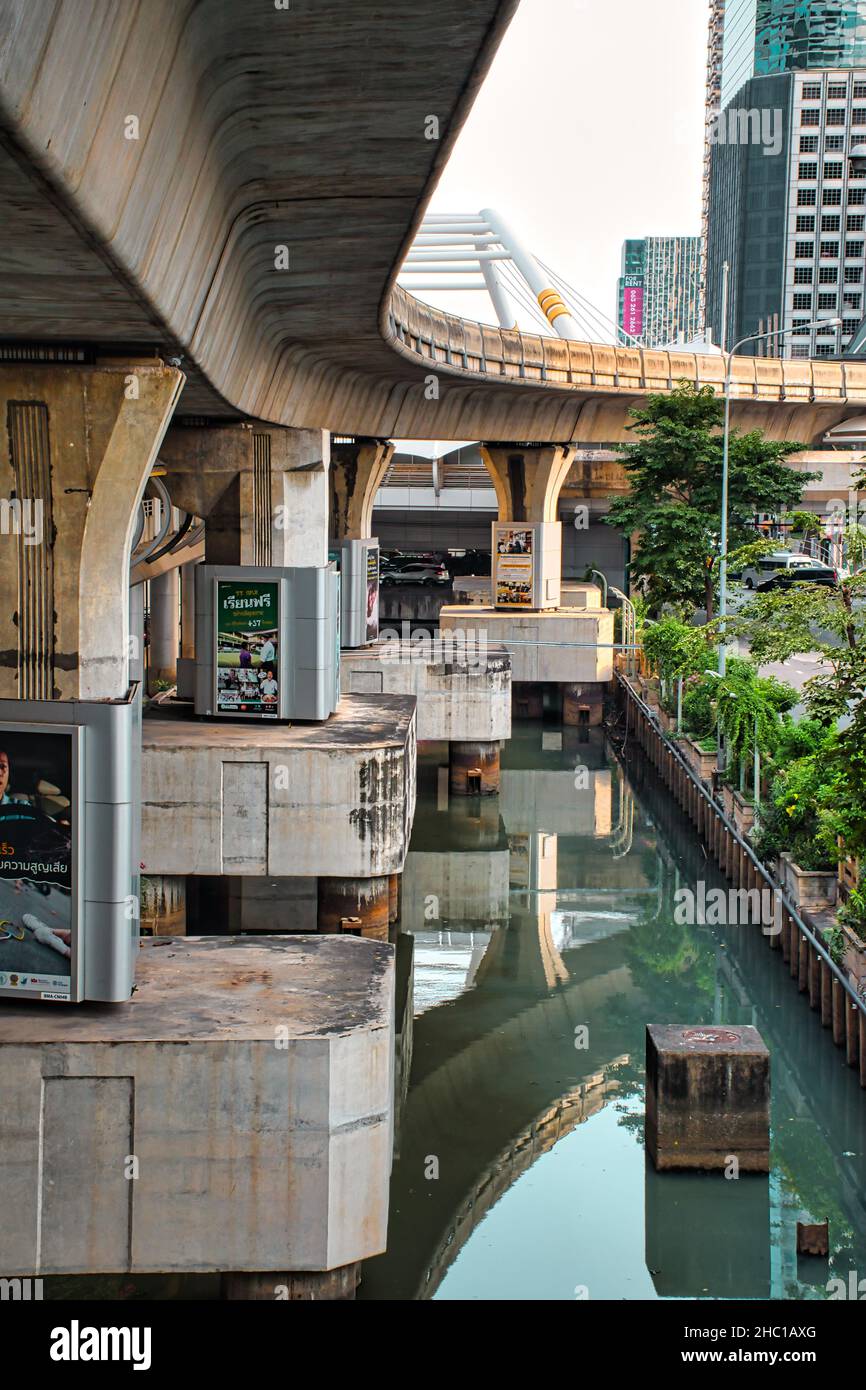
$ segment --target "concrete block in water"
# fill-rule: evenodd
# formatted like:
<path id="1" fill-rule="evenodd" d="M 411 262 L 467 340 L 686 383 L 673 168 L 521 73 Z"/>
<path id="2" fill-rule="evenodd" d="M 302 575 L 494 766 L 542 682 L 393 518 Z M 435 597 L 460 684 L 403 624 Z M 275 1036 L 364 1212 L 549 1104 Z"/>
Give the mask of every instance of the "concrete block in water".
<path id="1" fill-rule="evenodd" d="M 755 1027 L 736 1025 L 648 1025 L 646 1047 L 647 1088 L 646 1099 L 646 1147 L 657 1169 L 724 1169 L 735 1158 L 741 1171 L 769 1172 L 769 1130 L 770 1062 L 768 1050 Z"/>

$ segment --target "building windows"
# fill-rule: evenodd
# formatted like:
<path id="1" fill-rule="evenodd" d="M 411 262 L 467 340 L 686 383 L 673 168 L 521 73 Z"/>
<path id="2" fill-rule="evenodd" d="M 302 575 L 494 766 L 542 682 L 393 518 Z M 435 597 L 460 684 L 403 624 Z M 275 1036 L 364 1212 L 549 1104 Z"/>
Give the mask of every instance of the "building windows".
<path id="1" fill-rule="evenodd" d="M 817 201 L 817 193 L 816 189 L 808 189 L 802 188 L 798 190 L 797 201 L 797 206 L 815 206 Z"/>
<path id="2" fill-rule="evenodd" d="M 810 266 L 797 266 L 794 270 L 794 284 L 807 284 L 811 285 L 813 282 L 813 268 Z"/>
<path id="3" fill-rule="evenodd" d="M 850 267 L 845 267 L 844 276 L 844 282 L 847 284 L 861 284 L 863 281 L 863 266 Z"/>
<path id="4" fill-rule="evenodd" d="M 833 100 L 846 99 L 847 95 L 847 83 L 830 83 L 828 86 L 828 99 Z"/>
<path id="5" fill-rule="evenodd" d="M 841 206 L 842 200 L 842 192 L 841 188 L 829 188 L 825 187 L 823 191 L 822 204 L 825 206 Z"/>
<path id="6" fill-rule="evenodd" d="M 822 240 L 820 244 L 820 257 L 828 259 L 837 258 L 840 253 L 840 245 L 839 241 L 833 240 Z"/>
<path id="7" fill-rule="evenodd" d="M 799 178 L 802 180 L 813 180 L 817 179 L 818 169 L 817 161 L 805 161 L 801 160 L 799 164 Z"/>
<path id="8" fill-rule="evenodd" d="M 819 137 L 815 135 L 804 136 L 800 136 L 799 150 L 800 154 L 804 154 L 817 153 L 819 148 Z"/>
<path id="9" fill-rule="evenodd" d="M 793 306 L 794 310 L 807 310 L 811 311 L 812 307 L 812 293 L 800 292 L 793 295 Z"/>
<path id="10" fill-rule="evenodd" d="M 835 354 L 835 348 L 833 344 L 820 343 L 816 345 L 815 352 L 815 356 L 831 356 Z"/>
<path id="11" fill-rule="evenodd" d="M 815 215 L 802 214 L 797 216 L 795 229 L 797 233 L 815 232 Z M 860 230 L 857 228 L 852 228 L 850 225 L 852 219 L 849 216 L 849 230 Z"/>
<path id="12" fill-rule="evenodd" d="M 820 108 L 804 108 L 801 113 L 801 126 L 806 127 L 819 127 L 821 114 Z"/>
<path id="13" fill-rule="evenodd" d="M 846 221 L 846 229 L 850 232 L 858 232 L 866 230 L 866 215 L 862 214 L 848 214 Z"/>
<path id="14" fill-rule="evenodd" d="M 836 232 L 840 231 L 840 224 L 841 220 L 839 214 L 824 214 L 821 220 L 821 232 Z"/>
<path id="15" fill-rule="evenodd" d="M 866 205 L 866 188 L 850 188 L 848 198 L 849 203 L 855 206 Z"/>
<path id="16" fill-rule="evenodd" d="M 866 125 L 866 107 L 855 107 L 852 112 L 852 124 L 859 126 Z"/>
<path id="17" fill-rule="evenodd" d="M 791 358 L 808 358 L 810 354 L 809 344 L 793 344 L 790 349 Z"/>
<path id="18" fill-rule="evenodd" d="M 862 258 L 864 254 L 864 240 L 848 240 L 846 244 L 846 257 L 853 258 Z"/>
<path id="19" fill-rule="evenodd" d="M 859 324 L 859 320 L 855 318 L 848 318 L 843 319 L 842 332 L 844 336 L 852 336 L 856 331 Z"/>
<path id="20" fill-rule="evenodd" d="M 820 83 L 804 83 L 801 90 L 801 95 L 804 100 L 820 100 L 822 89 Z"/>
<path id="21" fill-rule="evenodd" d="M 866 83 L 862 82 L 855 82 L 854 84 L 853 93 L 854 99 L 866 99 Z"/>
<path id="22" fill-rule="evenodd" d="M 825 138 L 825 151 L 830 152 L 840 152 L 844 150 L 845 144 L 845 135 L 827 135 Z"/>
<path id="23" fill-rule="evenodd" d="M 809 335 L 810 330 L 809 326 L 810 320 L 807 318 L 795 318 L 793 320 L 793 334 L 799 336 Z"/>
<path id="24" fill-rule="evenodd" d="M 824 168 L 824 174 L 825 178 L 834 179 L 841 179 L 843 176 L 843 163 L 840 161 L 825 161 Z"/>
<path id="25" fill-rule="evenodd" d="M 819 283 L 824 284 L 836 284 L 838 280 L 838 268 L 834 266 L 832 267 L 820 267 L 819 274 Z"/>
<path id="26" fill-rule="evenodd" d="M 826 122 L 828 126 L 835 126 L 837 127 L 846 125 L 846 112 L 844 108 L 832 108 L 827 110 L 826 117 Z"/>
<path id="27" fill-rule="evenodd" d="M 837 296 L 835 292 L 820 292 L 818 295 L 818 309 L 836 309 L 837 305 Z"/>
<path id="28" fill-rule="evenodd" d="M 859 293 L 846 292 L 843 296 L 843 307 L 846 309 L 856 310 L 860 311 L 862 304 L 862 295 Z"/>

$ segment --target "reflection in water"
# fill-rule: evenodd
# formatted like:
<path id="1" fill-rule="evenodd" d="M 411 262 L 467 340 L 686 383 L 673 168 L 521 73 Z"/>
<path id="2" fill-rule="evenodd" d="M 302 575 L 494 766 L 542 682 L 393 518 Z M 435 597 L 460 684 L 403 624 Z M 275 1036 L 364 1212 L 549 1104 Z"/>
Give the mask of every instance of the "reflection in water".
<path id="1" fill-rule="evenodd" d="M 658 1297 L 775 1298 L 825 1297 L 828 1278 L 866 1270 L 864 1187 L 866 1096 L 756 928 L 679 925 L 674 921 L 674 891 L 703 877 L 709 888 L 722 882 L 679 810 L 637 759 L 624 770 L 609 756 L 601 730 L 579 743 L 575 732 L 522 724 L 504 749 L 501 797 L 437 804 L 435 760 L 431 755 L 419 768 L 419 806 L 404 878 L 402 930 L 415 936 L 415 1026 L 411 1078 L 397 1129 L 388 1251 L 365 1265 L 361 1298 L 629 1299 Z M 649 1022 L 755 1023 L 772 1052 L 772 1173 L 727 1180 L 720 1174 L 655 1173 L 643 1150 L 644 1030 Z M 831 1261 L 796 1260 L 796 1220 L 830 1219 Z"/>

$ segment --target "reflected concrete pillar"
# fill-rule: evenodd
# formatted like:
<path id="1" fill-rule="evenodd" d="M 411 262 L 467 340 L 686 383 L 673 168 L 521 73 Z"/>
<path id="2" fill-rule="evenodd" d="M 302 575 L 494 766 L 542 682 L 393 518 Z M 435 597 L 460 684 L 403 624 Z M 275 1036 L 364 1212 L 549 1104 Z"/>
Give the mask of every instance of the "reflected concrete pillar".
<path id="1" fill-rule="evenodd" d="M 576 727 L 594 727 L 601 724 L 603 717 L 604 695 L 603 689 L 598 683 L 590 682 L 565 683 L 562 687 L 562 721 L 565 726 Z"/>
<path id="2" fill-rule="evenodd" d="M 177 677 L 177 661 L 179 642 L 180 610 L 179 579 L 178 568 L 174 568 L 150 580 L 149 667 L 150 693 L 154 693 L 157 681 L 175 682 Z"/>
<path id="3" fill-rule="evenodd" d="M 349 441 L 332 442 L 331 451 L 330 492 L 330 535 L 332 540 L 363 539 L 372 536 L 372 514 L 376 495 L 394 455 L 394 445 L 386 441 L 366 438 L 356 438 Z"/>
<path id="4" fill-rule="evenodd" d="M 307 1271 L 286 1273 L 240 1272 L 227 1273 L 222 1276 L 222 1296 L 224 1300 L 237 1301 L 350 1301 L 355 1299 L 362 1265 L 358 1262 L 322 1272 Z"/>
<path id="5" fill-rule="evenodd" d="M 327 563 L 328 535 L 328 478 L 330 447 L 328 431 L 280 428 L 260 421 L 229 425 L 189 426 L 180 423 L 169 431 L 159 456 L 166 470 L 165 481 L 175 505 L 206 519 L 206 562 L 238 565 L 317 566 Z"/>
<path id="6" fill-rule="evenodd" d="M 366 878 L 318 877 L 318 932 L 330 934 L 346 932 L 381 941 L 388 941 L 390 902 L 389 875 Z"/>
<path id="7" fill-rule="evenodd" d="M 14 534 L 0 548 L 0 693 L 3 697 L 70 700 L 117 699 L 126 695 L 129 681 L 129 557 L 139 502 L 184 381 L 182 373 L 151 359 L 94 367 L 18 364 L 0 367 L 0 412 L 3 422 L 0 462 L 0 494 L 21 504 L 9 506 Z"/>
<path id="8" fill-rule="evenodd" d="M 449 790 L 452 795 L 497 795 L 500 785 L 500 745 L 498 741 L 488 742 L 453 742 L 449 746 Z"/>

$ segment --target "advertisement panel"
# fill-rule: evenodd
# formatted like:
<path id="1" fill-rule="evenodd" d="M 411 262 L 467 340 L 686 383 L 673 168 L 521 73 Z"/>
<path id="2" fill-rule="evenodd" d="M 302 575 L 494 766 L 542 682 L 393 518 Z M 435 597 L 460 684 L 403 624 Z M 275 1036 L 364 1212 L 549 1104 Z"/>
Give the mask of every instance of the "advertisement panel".
<path id="1" fill-rule="evenodd" d="M 643 336 L 644 316 L 644 287 L 642 278 L 634 276 L 626 276 L 623 294 L 623 329 L 632 336 L 639 337 Z"/>
<path id="2" fill-rule="evenodd" d="M 78 902 L 77 834 L 80 814 L 78 784 L 78 730 L 66 727 L 22 726 L 12 728 L 0 725 L 0 991 L 68 1000 L 73 992 L 73 952 L 77 952 Z"/>
<path id="3" fill-rule="evenodd" d="M 277 582 L 218 580 L 216 584 L 216 713 L 276 718 L 279 710 L 279 598 Z"/>
<path id="4" fill-rule="evenodd" d="M 498 606 L 532 607 L 534 574 L 533 533 L 532 529 L 508 526 L 497 527 L 496 536 L 495 577 L 495 591 L 494 602 Z"/>
<path id="5" fill-rule="evenodd" d="M 366 641 L 371 642 L 377 640 L 379 633 L 379 549 L 377 545 L 372 545 L 367 548 L 366 559 Z"/>

